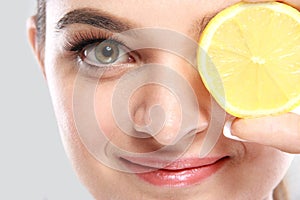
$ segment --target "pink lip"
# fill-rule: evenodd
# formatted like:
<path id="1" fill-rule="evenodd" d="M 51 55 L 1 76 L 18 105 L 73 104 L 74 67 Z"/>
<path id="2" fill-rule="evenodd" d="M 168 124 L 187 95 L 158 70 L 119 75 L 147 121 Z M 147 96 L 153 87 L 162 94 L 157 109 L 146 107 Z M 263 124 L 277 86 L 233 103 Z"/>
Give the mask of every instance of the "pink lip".
<path id="1" fill-rule="evenodd" d="M 153 185 L 157 186 L 161 186 L 182 187 L 193 185 L 200 182 L 209 177 L 218 171 L 222 167 L 229 157 L 225 156 L 223 157 L 201 158 L 194 158 L 180 159 L 168 164 L 169 162 L 150 159 L 142 158 L 128 158 L 124 159 L 124 164 L 134 173 L 140 178 L 145 181 Z M 163 167 L 156 167 L 161 166 Z"/>

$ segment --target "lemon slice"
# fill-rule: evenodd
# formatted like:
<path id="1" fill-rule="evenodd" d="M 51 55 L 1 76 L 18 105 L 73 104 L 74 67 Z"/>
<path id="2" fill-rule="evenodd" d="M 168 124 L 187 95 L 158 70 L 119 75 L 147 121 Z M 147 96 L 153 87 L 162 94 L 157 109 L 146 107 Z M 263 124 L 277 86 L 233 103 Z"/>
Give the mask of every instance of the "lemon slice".
<path id="1" fill-rule="evenodd" d="M 229 113 L 237 117 L 246 118 L 279 114 L 291 111 L 300 104 L 300 15 L 299 11 L 285 4 L 276 2 L 270 2 L 268 3 L 238 3 L 220 12 L 213 18 L 205 29 L 199 41 L 199 50 L 197 55 L 199 72 L 205 85 L 217 102 Z"/>

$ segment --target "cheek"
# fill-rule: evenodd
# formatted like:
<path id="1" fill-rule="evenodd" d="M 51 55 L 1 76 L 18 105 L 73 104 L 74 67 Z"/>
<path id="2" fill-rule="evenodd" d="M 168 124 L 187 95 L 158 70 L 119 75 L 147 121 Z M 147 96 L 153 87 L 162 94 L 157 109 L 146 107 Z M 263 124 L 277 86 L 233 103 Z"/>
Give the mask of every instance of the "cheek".
<path id="1" fill-rule="evenodd" d="M 261 168 L 261 170 L 272 171 L 279 171 L 277 172 L 284 171 L 289 166 L 293 158 L 293 155 L 286 153 L 271 147 L 259 145 L 259 144 L 250 143 L 246 143 L 245 145 L 247 157 L 246 158 L 247 163 L 253 163 L 253 168 Z"/>
<path id="2" fill-rule="evenodd" d="M 95 91 L 94 98 L 94 112 L 98 127 L 105 136 L 110 140 L 114 137 L 115 133 L 119 132 L 118 126 L 115 122 L 114 116 L 116 115 L 115 111 L 112 109 L 113 89 L 115 85 L 115 83 L 100 83 L 97 87 Z"/>
<path id="3" fill-rule="evenodd" d="M 94 117 L 102 125 L 106 133 L 112 133 L 114 128 L 110 120 L 111 118 L 110 105 L 109 101 L 111 94 L 109 87 L 101 87 L 95 92 L 91 83 L 83 79 L 76 83 L 76 73 L 70 70 L 68 73 L 57 69 L 61 69 L 63 65 L 52 65 L 47 72 L 47 80 L 57 120 L 65 150 L 79 179 L 88 189 L 92 194 L 100 199 L 109 199 L 112 194 L 117 194 L 115 190 L 119 188 L 112 188 L 111 185 L 116 185 L 123 179 L 115 178 L 120 176 L 118 172 L 104 165 L 95 158 L 87 146 L 91 145 L 82 140 L 83 134 L 87 133 L 88 128 L 84 131 L 80 132 L 81 122 L 86 122 L 86 118 L 85 114 L 79 114 L 76 120 L 76 113 L 79 108 L 78 103 L 81 103 L 88 107 L 89 107 L 89 112 L 92 111 Z M 90 109 L 95 104 L 95 110 L 90 110 Z M 94 101 L 93 97 L 94 97 L 98 100 Z"/>
<path id="4" fill-rule="evenodd" d="M 223 176 L 219 179 L 224 183 L 221 187 L 224 192 L 232 196 L 230 199 L 267 199 L 267 197 L 282 180 L 288 169 L 292 160 L 292 156 L 270 147 L 263 146 L 258 144 L 250 143 L 235 143 L 239 146 L 235 146 L 240 150 L 232 157 L 232 162 L 226 167 Z"/>
<path id="5" fill-rule="evenodd" d="M 245 180 L 241 182 L 252 182 L 253 188 L 258 191 L 262 191 L 262 193 L 271 189 L 275 188 L 284 177 L 291 163 L 293 156 L 289 154 L 280 151 L 271 147 L 261 146 L 263 145 L 253 144 L 250 143 L 245 145 L 246 150 L 246 154 L 245 159 L 241 165 L 244 166 L 244 170 L 245 176 L 243 176 Z M 263 185 L 256 183 L 264 183 Z M 248 178 L 251 177 L 251 179 Z"/>
<path id="6" fill-rule="evenodd" d="M 110 82 L 102 82 L 98 84 L 94 93 L 93 99 L 94 99 L 93 110 L 97 125 L 98 133 L 94 133 L 96 135 L 100 133 L 106 138 L 104 140 L 108 143 L 103 146 L 115 149 L 124 150 L 132 152 L 138 152 L 138 149 L 135 149 L 133 145 L 129 145 L 133 140 L 132 133 L 127 130 L 132 128 L 131 120 L 127 120 L 119 121 L 121 115 L 121 119 L 125 119 L 122 115 L 126 115 L 126 119 L 130 117 L 128 112 L 126 112 L 126 107 L 121 109 L 115 106 L 117 104 L 114 100 L 115 87 L 117 83 L 113 81 Z M 127 100 L 122 99 L 123 102 Z"/>

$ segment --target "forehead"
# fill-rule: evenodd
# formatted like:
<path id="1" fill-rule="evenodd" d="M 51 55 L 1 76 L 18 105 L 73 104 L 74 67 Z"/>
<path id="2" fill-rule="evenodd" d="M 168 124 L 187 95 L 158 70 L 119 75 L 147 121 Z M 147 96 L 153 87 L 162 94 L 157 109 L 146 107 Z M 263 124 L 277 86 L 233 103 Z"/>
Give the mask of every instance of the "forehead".
<path id="1" fill-rule="evenodd" d="M 128 0 L 124 1 L 116 0 L 63 0 L 65 1 L 57 0 L 50 0 L 47 5 L 47 23 L 54 27 L 57 22 L 67 13 L 73 10 L 84 8 L 92 8 L 110 14 L 119 18 L 125 19 L 130 22 L 137 24 L 141 27 L 159 27 L 173 29 L 182 32 L 184 32 L 192 27 L 194 21 L 201 20 L 206 16 L 211 16 L 232 4 L 239 2 L 239 0 L 183 0 Z"/>

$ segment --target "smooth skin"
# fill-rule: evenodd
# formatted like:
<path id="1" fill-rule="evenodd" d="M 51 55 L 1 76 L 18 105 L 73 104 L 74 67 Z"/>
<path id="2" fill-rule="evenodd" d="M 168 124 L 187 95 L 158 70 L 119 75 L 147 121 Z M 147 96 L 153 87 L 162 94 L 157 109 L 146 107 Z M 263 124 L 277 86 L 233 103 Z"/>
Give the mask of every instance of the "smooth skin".
<path id="1" fill-rule="evenodd" d="M 236 119 L 232 125 L 231 134 L 253 142 L 240 142 L 221 136 L 209 156 L 228 156 L 229 160 L 218 172 L 199 184 L 183 188 L 159 187 L 147 183 L 139 179 L 133 174 L 118 171 L 104 165 L 93 157 L 81 140 L 74 119 L 74 110 L 72 102 L 76 76 L 83 77 L 81 84 L 83 91 L 88 89 L 91 84 L 92 78 L 83 74 L 78 73 L 77 65 L 82 65 L 82 62 L 78 62 L 78 57 L 71 56 L 63 47 L 67 38 L 74 33 L 85 30 L 101 31 L 86 25 L 70 26 L 61 31 L 56 30 L 56 24 L 63 15 L 72 10 L 85 7 L 102 10 L 121 19 L 126 19 L 129 23 L 137 24 L 138 28 L 151 27 L 162 28 L 172 30 L 187 36 L 197 42 L 201 32 L 191 23 L 220 11 L 229 6 L 238 2 L 237 0 L 213 0 L 161 1 L 155 0 L 151 1 L 129 0 L 124 3 L 112 0 L 87 0 L 83 1 L 71 0 L 48 0 L 47 7 L 46 39 L 44 46 L 39 46 L 36 39 L 36 29 L 33 16 L 28 22 L 28 33 L 29 39 L 49 87 L 58 124 L 65 149 L 79 178 L 97 200 L 116 199 L 131 199 L 192 200 L 207 199 L 211 200 L 226 199 L 262 199 L 271 200 L 273 190 L 282 179 L 290 164 L 292 156 L 285 152 L 300 153 L 300 116 L 289 113 L 281 116 L 247 120 L 243 119 Z M 136 152 L 148 152 L 169 144 L 177 137 L 178 122 L 180 121 L 180 113 L 178 109 L 178 104 L 164 88 L 152 86 L 142 88 L 133 97 L 131 112 L 133 120 L 137 123 L 143 124 L 146 120 L 149 107 L 158 102 L 165 107 L 167 125 L 158 133 L 145 140 L 138 140 L 122 133 L 114 122 L 110 101 L 116 81 L 108 79 L 101 82 L 94 94 L 97 101 L 95 105 L 95 113 L 98 121 L 112 143 L 125 150 Z M 179 58 L 164 52 L 154 52 L 150 50 L 140 52 L 143 56 L 143 62 L 154 61 L 169 66 L 187 80 L 195 92 L 199 103 L 199 123 L 191 125 L 194 131 L 195 138 L 192 144 L 183 156 L 187 158 L 199 155 L 199 148 L 203 142 L 209 124 L 210 110 L 210 95 L 203 85 L 199 75 L 190 64 Z M 300 1 L 294 0 L 286 3 L 300 9 Z"/>

